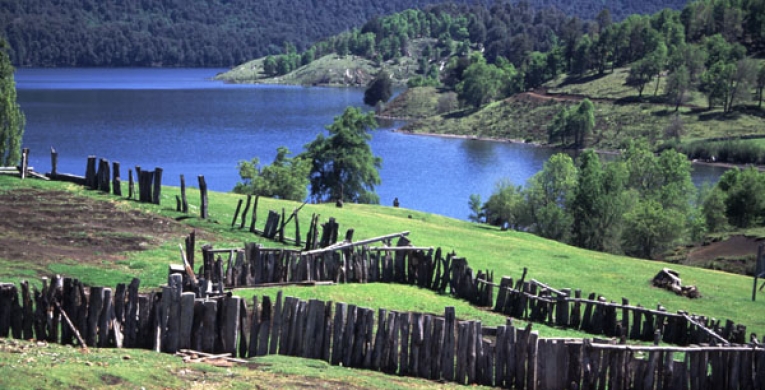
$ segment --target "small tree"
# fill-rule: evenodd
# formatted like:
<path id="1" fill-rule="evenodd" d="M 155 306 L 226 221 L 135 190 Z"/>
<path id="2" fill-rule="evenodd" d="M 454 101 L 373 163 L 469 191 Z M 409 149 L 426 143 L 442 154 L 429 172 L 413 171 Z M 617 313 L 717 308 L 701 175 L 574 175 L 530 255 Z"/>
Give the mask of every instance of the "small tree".
<path id="1" fill-rule="evenodd" d="M 655 74 L 654 67 L 649 61 L 644 59 L 634 63 L 630 69 L 628 76 L 626 80 L 626 84 L 635 88 L 638 92 L 641 98 L 645 87 L 651 80 L 653 75 Z"/>
<path id="2" fill-rule="evenodd" d="M 482 208 L 482 203 L 480 194 L 471 194 L 469 198 L 468 205 L 472 213 L 467 218 L 472 222 L 478 223 L 482 222 L 485 216 L 484 212 Z"/>
<path id="3" fill-rule="evenodd" d="M 392 95 L 392 84 L 389 73 L 382 69 L 368 85 L 367 89 L 365 91 L 363 100 L 366 105 L 374 107 L 380 102 L 385 103 L 389 100 Z"/>
<path id="4" fill-rule="evenodd" d="M 12 166 L 18 164 L 21 156 L 21 146 L 25 125 L 25 117 L 20 108 L 17 102 L 17 94 L 14 76 L 14 69 L 6 52 L 6 44 L 4 40 L 0 39 L 0 166 Z"/>
<path id="5" fill-rule="evenodd" d="M 761 65 L 758 71 L 756 79 L 756 88 L 757 94 L 756 92 L 758 103 L 758 107 L 761 108 L 762 106 L 763 95 L 763 91 L 765 88 L 765 65 Z"/>
<path id="6" fill-rule="evenodd" d="M 676 113 L 679 109 L 679 106 L 684 102 L 687 92 L 690 86 L 690 77 L 687 69 L 685 65 L 681 65 L 668 76 L 665 90 L 667 97 L 667 102 L 674 105 Z"/>
<path id="7" fill-rule="evenodd" d="M 359 108 L 348 107 L 342 115 L 335 118 L 334 122 L 328 126 L 329 136 L 317 135 L 316 139 L 305 146 L 305 152 L 300 155 L 311 162 L 310 177 L 311 196 L 320 201 L 340 200 L 360 203 L 379 204 L 379 199 L 373 188 L 381 183 L 378 171 L 382 163 L 382 158 L 373 155 L 368 142 L 372 137 L 367 131 L 376 128 L 377 124 L 372 113 L 363 114 Z"/>
<path id="8" fill-rule="evenodd" d="M 301 158 L 289 158 L 290 151 L 285 147 L 278 147 L 277 155 L 272 165 L 264 167 L 259 167 L 259 158 L 254 158 L 250 162 L 241 161 L 237 164 L 242 182 L 237 183 L 233 191 L 242 194 L 260 195 L 282 199 L 301 201 L 305 199 L 307 195 L 308 177 L 310 166 L 309 162 Z"/>
<path id="9" fill-rule="evenodd" d="M 505 226 L 506 224 L 515 229 L 522 225 L 523 213 L 523 199 L 521 187 L 516 187 L 509 180 L 505 179 L 496 183 L 495 190 L 483 206 L 486 222 L 495 226 Z"/>

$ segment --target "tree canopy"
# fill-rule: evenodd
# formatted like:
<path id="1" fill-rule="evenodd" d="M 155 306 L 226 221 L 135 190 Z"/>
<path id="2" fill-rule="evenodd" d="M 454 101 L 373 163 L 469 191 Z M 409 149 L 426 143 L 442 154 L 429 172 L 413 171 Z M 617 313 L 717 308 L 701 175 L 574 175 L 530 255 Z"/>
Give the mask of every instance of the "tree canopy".
<path id="1" fill-rule="evenodd" d="M 306 200 L 307 195 L 308 177 L 310 169 L 310 163 L 302 158 L 289 158 L 290 151 L 285 147 L 279 147 L 275 158 L 272 164 L 261 168 L 258 158 L 254 158 L 250 161 L 240 161 L 237 165 L 242 182 L 237 183 L 233 191 L 242 194 L 258 195 L 296 201 Z"/>
<path id="2" fill-rule="evenodd" d="M 373 112 L 363 114 L 359 108 L 348 107 L 341 116 L 336 117 L 333 123 L 327 127 L 329 135 L 320 134 L 306 146 L 301 156 L 311 162 L 310 177 L 311 196 L 318 201 L 348 201 L 356 203 L 379 204 L 379 198 L 374 191 L 375 186 L 381 183 L 378 171 L 382 163 L 382 158 L 373 155 L 370 145 L 371 135 L 367 132 L 377 127 Z"/>
<path id="3" fill-rule="evenodd" d="M 14 166 L 18 164 L 21 156 L 21 144 L 24 132 L 25 124 L 25 117 L 17 102 L 17 94 L 14 76 L 14 69 L 6 52 L 6 43 L 0 38 L 0 166 Z"/>

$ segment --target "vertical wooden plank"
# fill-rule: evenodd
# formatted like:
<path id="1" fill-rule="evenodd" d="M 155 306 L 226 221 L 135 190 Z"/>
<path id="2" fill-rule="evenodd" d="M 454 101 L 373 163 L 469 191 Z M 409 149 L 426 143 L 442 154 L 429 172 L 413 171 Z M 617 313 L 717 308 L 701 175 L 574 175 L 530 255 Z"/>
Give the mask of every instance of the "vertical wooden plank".
<path id="1" fill-rule="evenodd" d="M 566 372 L 566 382 L 564 382 L 572 388 L 574 383 L 579 388 L 583 388 L 582 377 L 582 367 L 583 353 L 582 355 L 583 345 L 580 341 L 566 344 L 567 363 Z"/>
<path id="2" fill-rule="evenodd" d="M 477 349 L 477 341 L 476 341 L 479 337 L 477 333 L 477 321 L 468 321 L 467 346 L 467 383 L 472 384 L 476 383 L 476 371 Z"/>
<path id="3" fill-rule="evenodd" d="M 455 339 L 456 313 L 454 307 L 446 307 L 444 317 L 445 321 L 444 326 L 444 332 L 442 362 L 443 378 L 447 381 L 454 381 L 455 365 Z"/>
<path id="4" fill-rule="evenodd" d="M 270 296 L 263 296 L 262 301 L 260 321 L 258 336 L 258 345 L 257 356 L 263 356 L 268 354 L 269 346 L 269 336 L 271 328 L 272 308 Z"/>
<path id="5" fill-rule="evenodd" d="M 186 187 L 185 178 L 183 174 L 181 174 L 180 177 L 180 183 L 181 201 L 182 207 L 181 212 L 186 213 L 188 213 L 188 202 L 186 194 Z M 190 263 L 193 268 L 193 264 L 191 261 Z"/>
<path id="6" fill-rule="evenodd" d="M 529 390 L 535 390 L 537 386 L 537 377 L 538 345 L 538 340 L 539 336 L 537 331 L 531 331 L 529 337 L 527 346 L 528 348 L 527 379 L 527 383 L 526 388 Z"/>
<path id="7" fill-rule="evenodd" d="M 34 322 L 34 308 L 29 288 L 28 281 L 25 280 L 21 282 L 23 311 L 22 332 L 23 339 L 28 340 L 34 338 L 33 326 Z M 75 291 L 72 293 L 76 293 L 76 289 Z"/>
<path id="8" fill-rule="evenodd" d="M 424 362 L 421 361 L 420 365 L 425 364 L 427 368 L 427 361 L 431 362 L 430 366 L 431 366 L 429 379 L 441 380 L 442 376 L 442 367 L 443 359 L 440 357 L 443 356 L 443 346 L 445 322 L 444 318 L 436 317 L 432 319 L 433 327 L 432 337 L 430 339 L 430 347 L 431 353 L 425 357 L 428 359 Z"/>
<path id="9" fill-rule="evenodd" d="M 324 324 L 322 340 L 322 350 L 321 359 L 329 363 L 331 354 L 332 342 L 332 302 L 328 301 L 325 305 L 324 312 L 324 319 L 323 317 Z M 370 333 L 372 330 L 373 325 L 370 325 Z"/>
<path id="10" fill-rule="evenodd" d="M 386 327 L 385 345 L 383 347 L 381 366 L 384 373 L 395 374 L 397 367 L 397 350 L 396 333 L 397 327 L 396 322 L 397 313 L 392 311 L 387 314 Z"/>
<path id="11" fill-rule="evenodd" d="M 112 164 L 112 186 L 113 194 L 117 196 L 122 196 L 121 186 L 120 169 L 120 163 L 115 160 Z"/>
<path id="12" fill-rule="evenodd" d="M 239 326 L 238 333 L 239 341 L 238 352 L 240 358 L 245 358 L 248 356 L 249 338 L 249 320 L 247 307 L 245 299 L 240 299 L 239 314 L 239 320 L 238 318 Z"/>
<path id="13" fill-rule="evenodd" d="M 364 363 L 364 355 L 366 347 L 366 338 L 367 332 L 365 327 L 366 325 L 366 314 L 370 309 L 361 308 L 357 308 L 356 321 L 354 332 L 354 340 L 351 363 L 352 367 L 363 367 Z"/>
<path id="14" fill-rule="evenodd" d="M 223 322 L 220 327 L 222 344 L 223 344 L 223 353 L 231 353 L 232 356 L 236 356 L 237 348 L 237 340 L 239 336 L 240 322 L 239 324 L 240 316 L 241 298 L 239 297 L 233 296 L 224 298 L 224 306 L 225 310 L 222 316 Z"/>
<path id="15" fill-rule="evenodd" d="M 411 350 L 411 357 L 409 361 L 409 365 L 408 370 L 412 375 L 421 377 L 420 372 L 420 353 L 424 337 L 423 332 L 423 313 L 413 313 L 412 318 Z"/>
<path id="16" fill-rule="evenodd" d="M 378 309 L 378 315 L 377 332 L 375 338 L 372 360 L 372 364 L 371 369 L 381 371 L 384 351 L 384 347 L 386 343 L 387 313 L 386 309 Z"/>
<path id="17" fill-rule="evenodd" d="M 515 349 L 516 350 L 515 357 L 515 363 L 516 367 L 515 372 L 515 379 L 514 384 L 517 389 L 525 389 L 527 385 L 527 364 L 529 359 L 528 352 L 528 347 L 531 334 L 531 324 L 528 324 L 525 330 L 517 330 Z"/>
<path id="18" fill-rule="evenodd" d="M 374 329 L 374 311 L 370 309 L 365 309 L 364 314 L 364 354 L 363 367 L 367 369 L 371 367 L 372 363 L 373 353 Z"/>
<path id="19" fill-rule="evenodd" d="M 88 318 L 87 329 L 85 339 L 86 344 L 92 347 L 96 346 L 98 331 L 98 323 L 103 304 L 103 287 L 91 287 L 90 290 L 89 302 L 87 318 Z"/>
<path id="20" fill-rule="evenodd" d="M 507 347 L 506 326 L 498 326 L 495 341 L 495 351 L 494 386 L 501 387 L 509 387 L 510 385 L 505 382 L 508 361 L 507 354 Z"/>
<path id="21" fill-rule="evenodd" d="M 178 349 L 191 349 L 191 333 L 194 315 L 194 306 L 195 294 L 191 292 L 181 293 L 180 306 L 180 323 Z"/>
<path id="22" fill-rule="evenodd" d="M 460 322 L 457 326 L 457 364 L 456 375 L 454 381 L 462 385 L 464 385 L 467 378 L 468 370 L 468 356 L 470 352 L 470 324 L 467 322 Z"/>
<path id="23" fill-rule="evenodd" d="M 99 325 L 98 338 L 98 348 L 105 348 L 109 346 L 109 327 L 111 318 L 110 317 L 113 312 L 112 301 L 112 288 L 105 288 L 103 296 L 103 307 L 99 316 L 98 327 Z"/>
<path id="24" fill-rule="evenodd" d="M 208 218 L 208 204 L 207 185 L 205 179 L 203 175 L 199 175 L 198 178 L 199 187 L 200 195 L 200 219 L 204 219 Z"/>
<path id="25" fill-rule="evenodd" d="M 281 290 L 277 292 L 276 302 L 274 309 L 274 314 L 272 323 L 270 339 L 269 354 L 277 354 L 278 347 L 282 329 L 283 304 L 282 303 L 283 292 Z"/>
<path id="26" fill-rule="evenodd" d="M 218 306 L 216 301 L 206 301 L 204 304 L 204 311 L 202 321 L 202 330 L 200 331 L 202 338 L 202 352 L 215 353 L 215 345 L 218 332 L 218 325 L 217 321 L 218 313 Z"/>
<path id="27" fill-rule="evenodd" d="M 399 375 L 409 375 L 409 362 L 410 356 L 409 352 L 410 344 L 410 312 L 403 312 L 398 314 L 398 321 L 400 324 L 400 352 Z"/>
<path id="28" fill-rule="evenodd" d="M 332 365 L 339 365 L 343 360 L 344 339 L 345 325 L 346 323 L 345 319 L 348 312 L 348 305 L 344 303 L 336 303 L 335 308 L 335 314 L 333 326 L 332 351 L 331 362 Z"/>

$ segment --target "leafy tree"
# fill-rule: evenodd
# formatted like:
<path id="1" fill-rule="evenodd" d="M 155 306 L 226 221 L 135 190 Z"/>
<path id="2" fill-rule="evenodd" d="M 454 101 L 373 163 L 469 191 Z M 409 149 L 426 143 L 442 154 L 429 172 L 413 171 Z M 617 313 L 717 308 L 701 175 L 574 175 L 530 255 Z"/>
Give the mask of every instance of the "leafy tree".
<path id="1" fill-rule="evenodd" d="M 18 164 L 21 156 L 21 144 L 24 132 L 25 122 L 25 117 L 17 102 L 17 94 L 14 76 L 14 69 L 6 52 L 6 44 L 4 40 L 0 39 L 0 165 L 5 166 L 12 166 Z"/>
<path id="2" fill-rule="evenodd" d="M 485 217 L 484 209 L 482 209 L 483 205 L 482 203 L 480 194 L 470 194 L 468 205 L 471 211 L 471 213 L 468 218 L 472 222 L 479 223 L 483 221 Z"/>
<path id="3" fill-rule="evenodd" d="M 593 103 L 589 99 L 585 98 L 578 105 L 574 114 L 569 121 L 574 127 L 574 132 L 576 145 L 581 148 L 584 148 L 586 144 L 586 138 L 592 134 L 595 126 L 594 107 Z"/>
<path id="4" fill-rule="evenodd" d="M 653 70 L 655 74 L 656 78 L 656 82 L 654 94 L 655 97 L 658 93 L 661 78 L 661 74 L 665 69 L 668 56 L 667 47 L 664 42 L 659 42 L 655 50 L 648 56 L 648 60 L 653 66 Z"/>
<path id="5" fill-rule="evenodd" d="M 727 230 L 728 224 L 728 220 L 726 214 L 726 193 L 718 187 L 716 187 L 709 191 L 708 195 L 703 198 L 701 211 L 706 225 L 707 231 L 711 233 L 719 232 Z"/>
<path id="6" fill-rule="evenodd" d="M 763 95 L 763 91 L 765 88 L 765 65 L 761 65 L 758 71 L 756 79 L 756 92 L 758 103 L 758 107 L 761 108 L 762 106 Z"/>
<path id="7" fill-rule="evenodd" d="M 392 95 L 392 84 L 390 74 L 384 70 L 381 70 L 369 84 L 365 91 L 363 100 L 366 105 L 375 106 L 380 102 L 385 103 L 389 100 Z"/>
<path id="8" fill-rule="evenodd" d="M 538 87 L 552 78 L 547 65 L 547 55 L 536 51 L 529 54 L 526 59 L 523 66 L 524 82 L 526 89 L 532 89 Z"/>
<path id="9" fill-rule="evenodd" d="M 626 174 L 622 164 L 616 162 L 608 164 L 604 169 L 597 154 L 591 150 L 586 150 L 579 157 L 579 178 L 569 207 L 573 219 L 572 228 L 572 243 L 577 246 L 588 249 L 603 251 L 608 250 L 616 251 L 616 241 L 620 234 L 621 220 L 625 203 L 624 196 L 624 183 Z"/>
<path id="10" fill-rule="evenodd" d="M 751 227 L 761 222 L 765 211 L 765 199 L 762 195 L 765 191 L 765 177 L 754 168 L 748 168 L 744 170 L 733 169 L 725 173 L 721 179 L 721 187 L 726 193 L 725 201 L 726 213 L 729 222 L 733 225 L 742 228 L 746 228 Z"/>
<path id="11" fill-rule="evenodd" d="M 494 191 L 486 202 L 483 207 L 486 222 L 495 226 L 505 226 L 506 224 L 511 228 L 517 229 L 522 224 L 524 209 L 522 191 L 520 186 L 516 187 L 508 179 L 503 179 L 496 183 Z"/>
<path id="12" fill-rule="evenodd" d="M 700 88 L 707 96 L 710 108 L 714 105 L 721 104 L 723 107 L 723 111 L 727 113 L 732 111 L 736 101 L 746 98 L 750 88 L 756 76 L 756 65 L 753 59 L 743 59 L 733 63 L 728 63 L 721 61 L 714 63 L 711 68 L 702 74 Z"/>
<path id="13" fill-rule="evenodd" d="M 655 73 L 655 67 L 649 60 L 642 60 L 635 62 L 631 67 L 628 76 L 626 80 L 626 84 L 635 88 L 638 92 L 641 98 L 645 86 L 651 81 L 652 77 Z"/>
<path id="14" fill-rule="evenodd" d="M 647 199 L 638 202 L 624 217 L 623 248 L 627 254 L 649 259 L 654 257 L 659 252 L 665 249 L 682 236 L 685 229 L 685 216 L 680 211 L 673 209 L 665 209 L 657 200 Z"/>
<path id="15" fill-rule="evenodd" d="M 363 114 L 359 108 L 348 107 L 341 116 L 336 117 L 333 123 L 327 127 L 329 137 L 319 134 L 316 139 L 305 146 L 305 152 L 300 154 L 311 162 L 310 178 L 311 196 L 320 201 L 340 200 L 361 203 L 379 204 L 379 198 L 373 188 L 381 183 L 378 171 L 382 163 L 381 158 L 373 155 L 368 142 L 372 137 L 367 131 L 376 128 L 377 124 L 372 113 Z"/>
<path id="16" fill-rule="evenodd" d="M 715 63 L 706 71 L 701 75 L 699 88 L 707 97 L 709 109 L 716 105 L 723 105 L 727 104 L 728 98 L 728 94 L 730 93 L 728 80 L 732 78 L 735 73 L 736 69 L 734 64 L 720 61 Z"/>
<path id="17" fill-rule="evenodd" d="M 572 65 L 571 72 L 581 77 L 589 70 L 592 62 L 592 55 L 591 55 L 593 43 L 589 36 L 590 35 L 583 35 L 576 44 L 574 51 L 574 57 L 572 61 Z"/>
<path id="18" fill-rule="evenodd" d="M 552 156 L 544 165 L 543 169 L 532 177 L 527 184 L 527 188 L 524 192 L 528 217 L 528 224 L 531 231 L 543 237 L 565 242 L 570 240 L 571 230 L 573 219 L 571 214 L 567 208 L 571 202 L 577 182 L 577 169 L 571 157 L 566 154 L 559 153 Z"/>
<path id="19" fill-rule="evenodd" d="M 240 161 L 237 165 L 242 182 L 237 183 L 233 191 L 242 194 L 258 195 L 290 200 L 301 201 L 305 199 L 307 195 L 308 177 L 310 169 L 310 163 L 302 158 L 289 158 L 290 151 L 285 147 L 278 147 L 277 155 L 271 166 L 259 167 L 259 158 L 254 158 L 250 162 Z"/>
<path id="20" fill-rule="evenodd" d="M 501 96 L 503 87 L 506 85 L 507 77 L 503 70 L 492 64 L 487 64 L 485 59 L 477 52 L 473 59 L 473 63 L 464 70 L 462 83 L 457 84 L 456 89 L 460 100 L 473 107 L 479 107 Z"/>
<path id="21" fill-rule="evenodd" d="M 665 90 L 668 102 L 674 105 L 676 113 L 679 109 L 679 107 L 684 101 L 687 93 L 690 88 L 690 76 L 685 65 L 681 65 L 681 66 L 668 75 Z"/>

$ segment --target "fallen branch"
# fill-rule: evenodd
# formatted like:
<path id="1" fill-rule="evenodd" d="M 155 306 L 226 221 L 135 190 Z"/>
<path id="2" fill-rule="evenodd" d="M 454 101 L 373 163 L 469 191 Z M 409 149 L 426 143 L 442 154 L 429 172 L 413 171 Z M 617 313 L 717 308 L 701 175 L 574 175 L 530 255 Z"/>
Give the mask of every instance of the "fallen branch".
<path id="1" fill-rule="evenodd" d="M 243 359 L 233 358 L 231 357 L 231 353 L 219 354 L 216 355 L 192 350 L 182 349 L 174 355 L 183 357 L 185 362 L 194 363 L 200 363 L 205 362 L 209 360 L 223 360 L 235 363 L 249 363 L 249 361 Z"/>
<path id="2" fill-rule="evenodd" d="M 66 322 L 75 335 L 82 348 L 84 349 L 86 353 L 89 352 L 87 345 L 82 338 L 77 328 L 74 326 L 69 317 L 60 305 L 56 301 L 55 306 L 60 312 L 64 318 Z"/>

